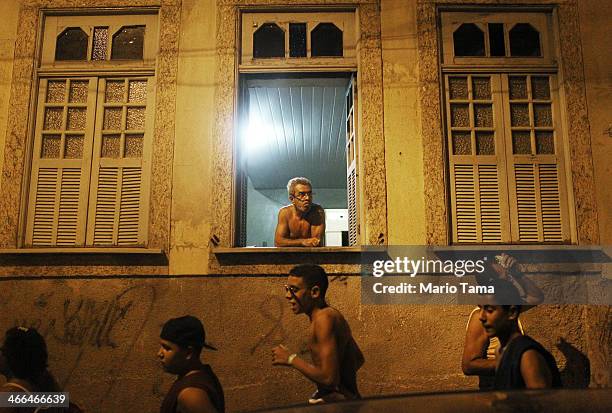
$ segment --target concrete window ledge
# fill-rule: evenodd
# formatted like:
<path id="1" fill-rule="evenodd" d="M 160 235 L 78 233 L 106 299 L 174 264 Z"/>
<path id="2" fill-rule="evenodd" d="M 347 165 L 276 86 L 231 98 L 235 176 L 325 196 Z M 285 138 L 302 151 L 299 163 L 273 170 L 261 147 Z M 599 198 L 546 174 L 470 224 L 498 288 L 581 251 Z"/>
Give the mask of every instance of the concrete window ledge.
<path id="1" fill-rule="evenodd" d="M 539 244 L 529 245 L 484 245 L 462 246 L 432 247 L 432 251 L 441 258 L 449 258 L 456 257 L 473 258 L 482 256 L 483 253 L 488 255 L 493 254 L 505 253 L 514 256 L 521 264 L 546 264 L 581 263 L 607 263 L 612 262 L 610 255 L 612 251 L 601 246 L 555 245 L 543 245 Z"/>
<path id="2" fill-rule="evenodd" d="M 0 255 L 20 255 L 43 254 L 154 254 L 164 254 L 163 249 L 149 248 L 140 248 L 136 247 L 128 248 L 117 248 L 111 247 L 103 248 L 97 247 L 99 248 L 24 248 L 4 249 L 0 249 Z"/>
<path id="3" fill-rule="evenodd" d="M 117 248 L 111 247 L 95 247 L 90 248 L 10 248 L 0 249 L 0 267 L 57 267 L 73 268 L 88 266 L 121 266 L 130 267 L 145 266 L 162 267 L 168 265 L 168 259 L 163 249 L 155 248 L 122 247 Z"/>
<path id="4" fill-rule="evenodd" d="M 306 262 L 320 264 L 360 264 L 363 252 L 361 247 L 250 247 L 238 247 L 236 248 L 213 248 L 213 252 L 217 260 L 222 266 L 227 265 L 254 265 L 261 264 L 266 265 L 281 264 L 298 264 Z"/>
<path id="5" fill-rule="evenodd" d="M 351 275 L 360 275 L 362 261 L 369 258 L 370 252 L 365 251 L 360 247 L 242 247 L 232 248 L 219 247 L 211 249 L 210 273 L 222 275 L 259 275 L 263 276 L 278 275 L 286 276 L 287 272 L 295 265 L 304 264 L 315 264 L 323 266 L 329 275 L 333 276 L 338 274 Z M 387 258 L 386 252 L 377 252 Z"/>

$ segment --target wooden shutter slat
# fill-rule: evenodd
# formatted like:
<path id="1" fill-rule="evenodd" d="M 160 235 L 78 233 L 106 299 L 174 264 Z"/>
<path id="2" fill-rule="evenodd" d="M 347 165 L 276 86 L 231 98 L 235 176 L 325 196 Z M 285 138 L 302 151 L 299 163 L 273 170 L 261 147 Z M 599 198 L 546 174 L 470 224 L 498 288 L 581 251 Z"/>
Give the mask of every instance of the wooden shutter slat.
<path id="1" fill-rule="evenodd" d="M 479 177 L 479 190 L 482 242 L 498 242 L 502 240 L 501 214 L 500 207 L 500 195 L 498 175 L 498 169 L 496 165 L 478 165 Z"/>
<path id="2" fill-rule="evenodd" d="M 117 201 L 118 179 L 118 168 L 100 168 L 98 173 L 97 190 L 97 201 L 95 207 L 95 218 L 93 241 L 94 245 L 114 245 L 115 221 L 115 214 Z"/>
<path id="3" fill-rule="evenodd" d="M 518 219 L 519 241 L 528 242 L 535 242 L 540 241 L 538 225 L 538 221 L 536 187 L 536 178 L 533 164 L 514 164 L 515 174 L 516 198 Z"/>
<path id="4" fill-rule="evenodd" d="M 455 195 L 456 209 L 455 213 L 456 221 L 456 234 L 459 242 L 478 242 L 478 230 L 476 222 L 476 198 L 474 176 L 474 169 L 473 165 L 455 165 L 454 169 Z"/>
<path id="5" fill-rule="evenodd" d="M 118 239 L 117 241 L 118 245 L 138 244 L 140 212 L 140 203 L 142 175 L 140 168 L 122 168 L 122 178 L 121 195 L 119 209 Z"/>

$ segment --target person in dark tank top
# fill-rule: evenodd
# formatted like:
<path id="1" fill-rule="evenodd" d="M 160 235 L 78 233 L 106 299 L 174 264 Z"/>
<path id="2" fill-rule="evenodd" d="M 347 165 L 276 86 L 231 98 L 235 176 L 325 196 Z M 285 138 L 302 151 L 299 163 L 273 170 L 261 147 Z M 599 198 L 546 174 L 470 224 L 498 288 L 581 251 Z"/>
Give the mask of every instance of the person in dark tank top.
<path id="1" fill-rule="evenodd" d="M 187 315 L 182 317 L 171 319 L 165 323 L 160 334 L 160 347 L 158 354 L 163 369 L 168 373 L 177 375 L 177 379 L 164 398 L 160 409 L 160 413 L 225 413 L 225 405 L 223 389 L 217 377 L 210 366 L 201 362 L 200 355 L 203 348 L 217 350 L 206 342 L 204 328 L 200 320 L 195 317 Z"/>
<path id="2" fill-rule="evenodd" d="M 483 304 L 479 305 L 479 319 L 488 337 L 497 337 L 501 343 L 497 351 L 496 358 L 498 360 L 495 372 L 494 388 L 500 390 L 525 389 L 541 389 L 561 387 L 560 374 L 554 357 L 536 341 L 529 336 L 521 334 L 518 322 L 518 318 L 522 308 L 521 303 L 521 297 L 514 285 L 507 281 L 499 279 L 494 282 L 495 294 L 483 296 Z"/>

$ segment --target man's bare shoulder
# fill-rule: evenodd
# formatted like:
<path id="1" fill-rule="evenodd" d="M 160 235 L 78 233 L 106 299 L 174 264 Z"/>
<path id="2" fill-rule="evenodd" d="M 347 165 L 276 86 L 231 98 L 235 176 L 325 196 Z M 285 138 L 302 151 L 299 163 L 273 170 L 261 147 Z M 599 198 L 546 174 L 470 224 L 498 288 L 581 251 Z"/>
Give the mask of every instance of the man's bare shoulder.
<path id="1" fill-rule="evenodd" d="M 313 324 L 326 323 L 330 322 L 336 325 L 340 322 L 345 322 L 343 315 L 338 310 L 330 306 L 321 309 L 314 315 L 312 320 Z"/>
<path id="2" fill-rule="evenodd" d="M 279 217 L 287 217 L 291 214 L 293 205 L 288 205 L 281 207 L 279 210 Z"/>

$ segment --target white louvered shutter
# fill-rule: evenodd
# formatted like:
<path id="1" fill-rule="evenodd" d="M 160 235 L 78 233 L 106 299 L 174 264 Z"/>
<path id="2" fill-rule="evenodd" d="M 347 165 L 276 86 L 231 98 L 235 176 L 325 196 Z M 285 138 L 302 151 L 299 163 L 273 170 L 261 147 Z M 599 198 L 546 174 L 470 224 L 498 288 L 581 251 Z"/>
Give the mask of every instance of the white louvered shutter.
<path id="1" fill-rule="evenodd" d="M 87 244 L 97 246 L 133 246 L 145 244 L 147 233 L 148 205 L 151 139 L 153 118 L 151 111 L 146 109 L 153 107 L 152 99 L 154 87 L 152 78 L 113 78 L 99 80 L 98 104 L 89 206 Z"/>
<path id="2" fill-rule="evenodd" d="M 557 89 L 555 77 L 550 75 L 504 75 L 504 82 L 507 86 L 508 93 L 505 100 L 507 156 L 509 160 L 509 183 L 511 199 L 512 237 L 515 241 L 528 243 L 549 242 L 570 242 L 564 171 L 562 135 L 560 125 Z"/>
<path id="3" fill-rule="evenodd" d="M 85 226 L 87 207 L 87 189 L 89 182 L 94 119 L 96 99 L 96 81 L 91 78 L 66 78 L 62 79 L 41 79 L 39 84 L 38 103 L 29 192 L 29 203 L 26 227 L 26 245 L 38 247 L 47 246 L 63 246 L 67 247 L 82 246 L 85 241 Z"/>
<path id="4" fill-rule="evenodd" d="M 464 243 L 497 243 L 509 241 L 508 209 L 505 201 L 507 197 L 501 105 L 499 98 L 499 78 L 491 75 L 458 75 L 446 75 L 446 106 L 452 206 L 453 242 Z"/>
<path id="5" fill-rule="evenodd" d="M 356 93 L 356 81 L 353 75 L 347 89 L 346 95 L 346 146 L 347 168 L 347 190 L 348 212 L 349 234 L 349 246 L 359 245 L 359 223 L 358 206 L 359 202 L 357 169 L 358 165 L 358 153 L 357 149 L 356 128 L 357 123 L 356 116 L 357 112 L 356 103 L 357 94 Z"/>

